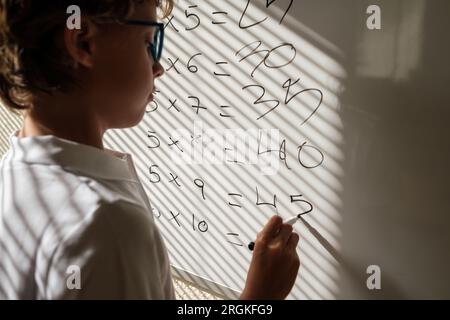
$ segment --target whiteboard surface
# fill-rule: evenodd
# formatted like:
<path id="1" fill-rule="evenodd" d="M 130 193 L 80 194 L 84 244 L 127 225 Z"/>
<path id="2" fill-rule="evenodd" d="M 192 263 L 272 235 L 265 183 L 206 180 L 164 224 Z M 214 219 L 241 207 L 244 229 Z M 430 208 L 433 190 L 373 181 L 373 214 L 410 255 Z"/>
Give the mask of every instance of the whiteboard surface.
<path id="1" fill-rule="evenodd" d="M 294 0 L 275 0 L 179 1 L 172 20 L 165 19 L 166 40 L 162 63 L 166 73 L 156 82 L 159 91 L 141 123 L 132 129 L 108 131 L 106 145 L 132 154 L 141 180 L 154 208 L 154 217 L 166 241 L 173 268 L 178 275 L 230 297 L 238 296 L 244 285 L 251 254 L 246 247 L 272 215 L 277 214 L 285 219 L 302 212 L 306 223 L 297 223 L 294 228 L 302 236 L 298 249 L 302 265 L 289 299 L 380 298 L 450 298 L 449 278 L 450 260 L 449 139 L 449 65 L 450 47 L 448 39 L 450 6 L 448 1 L 402 0 L 389 1 L 331 0 Z M 381 6 L 382 30 L 368 30 L 366 9 L 371 3 Z M 381 271 L 381 290 L 369 290 L 366 285 L 369 265 L 378 265 Z M 219 156 L 213 164 L 204 159 L 215 152 Z M 205 157 L 198 160 L 200 149 Z"/>

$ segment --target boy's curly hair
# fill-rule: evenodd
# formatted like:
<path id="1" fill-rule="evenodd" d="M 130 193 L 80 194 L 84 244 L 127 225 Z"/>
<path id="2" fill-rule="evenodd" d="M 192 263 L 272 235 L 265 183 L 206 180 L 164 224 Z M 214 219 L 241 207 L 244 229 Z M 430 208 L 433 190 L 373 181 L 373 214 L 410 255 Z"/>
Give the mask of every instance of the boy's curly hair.
<path id="1" fill-rule="evenodd" d="M 70 59 L 57 40 L 57 36 L 62 34 L 69 16 L 66 11 L 69 6 L 76 5 L 80 7 L 83 15 L 94 19 L 115 18 L 119 19 L 128 17 L 134 12 L 135 6 L 146 1 L 156 1 L 157 7 L 162 14 L 162 18 L 169 16 L 174 6 L 174 0 L 0 0 L 0 102 L 13 111 L 28 109 L 34 92 L 45 92 L 50 94 L 56 90 L 67 90 L 75 81 L 70 71 Z"/>

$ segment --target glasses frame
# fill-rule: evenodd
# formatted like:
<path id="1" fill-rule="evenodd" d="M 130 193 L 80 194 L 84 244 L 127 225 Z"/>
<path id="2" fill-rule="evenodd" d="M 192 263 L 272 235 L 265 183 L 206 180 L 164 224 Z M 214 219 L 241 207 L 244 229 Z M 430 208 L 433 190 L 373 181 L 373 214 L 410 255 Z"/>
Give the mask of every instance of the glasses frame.
<path id="1" fill-rule="evenodd" d="M 163 49 L 164 39 L 164 25 L 165 24 L 152 21 L 143 20 L 127 19 L 121 19 L 120 22 L 121 22 L 128 25 L 149 26 L 153 26 L 158 28 L 158 32 L 155 32 L 155 36 L 153 40 L 155 42 L 151 43 L 150 46 L 151 52 L 153 59 L 155 62 L 159 62 L 161 58 Z M 156 49 L 154 43 L 159 40 L 158 47 Z M 157 39 L 157 38 L 159 34 L 160 39 Z"/>

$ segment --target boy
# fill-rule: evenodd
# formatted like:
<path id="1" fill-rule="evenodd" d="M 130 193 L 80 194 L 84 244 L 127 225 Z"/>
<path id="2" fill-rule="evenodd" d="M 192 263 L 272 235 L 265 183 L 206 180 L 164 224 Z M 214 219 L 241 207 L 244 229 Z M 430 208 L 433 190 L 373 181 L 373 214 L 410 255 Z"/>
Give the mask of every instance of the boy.
<path id="1" fill-rule="evenodd" d="M 147 197 L 138 178 L 130 155 L 105 149 L 102 142 L 103 135 L 107 129 L 133 127 L 144 117 L 146 105 L 153 99 L 154 81 L 164 73 L 160 63 L 162 35 L 161 27 L 156 24 L 158 7 L 166 17 L 173 8 L 172 0 L 77 0 L 44 1 L 40 0 L 0 0 L 0 97 L 3 104 L 13 110 L 25 110 L 24 127 L 10 137 L 11 146 L 0 165 L 0 299 L 175 299 L 167 251 L 153 219 Z M 292 288 L 299 268 L 299 260 L 296 249 L 299 238 L 288 224 L 283 224 L 279 217 L 273 217 L 258 235 L 242 299 L 284 299 Z M 67 9 L 71 5 L 78 5 L 82 13 L 82 28 L 72 30 L 66 27 Z M 79 279 L 70 277 L 74 272 L 80 275 Z"/>

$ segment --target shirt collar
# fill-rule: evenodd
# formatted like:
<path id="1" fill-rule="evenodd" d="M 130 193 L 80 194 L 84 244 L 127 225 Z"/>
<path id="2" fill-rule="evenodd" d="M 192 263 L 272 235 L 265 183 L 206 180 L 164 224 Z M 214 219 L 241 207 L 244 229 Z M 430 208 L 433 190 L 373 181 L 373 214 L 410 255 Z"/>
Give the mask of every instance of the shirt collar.
<path id="1" fill-rule="evenodd" d="M 91 146 L 82 144 L 50 135 L 28 137 L 18 138 L 19 130 L 17 130 L 10 136 L 11 154 L 12 160 L 29 164 L 56 165 L 63 167 L 65 170 L 91 177 L 109 180 L 125 180 L 136 181 L 136 178 L 132 174 L 128 164 L 132 163 L 130 154 L 123 153 L 107 149 L 102 150 Z"/>

